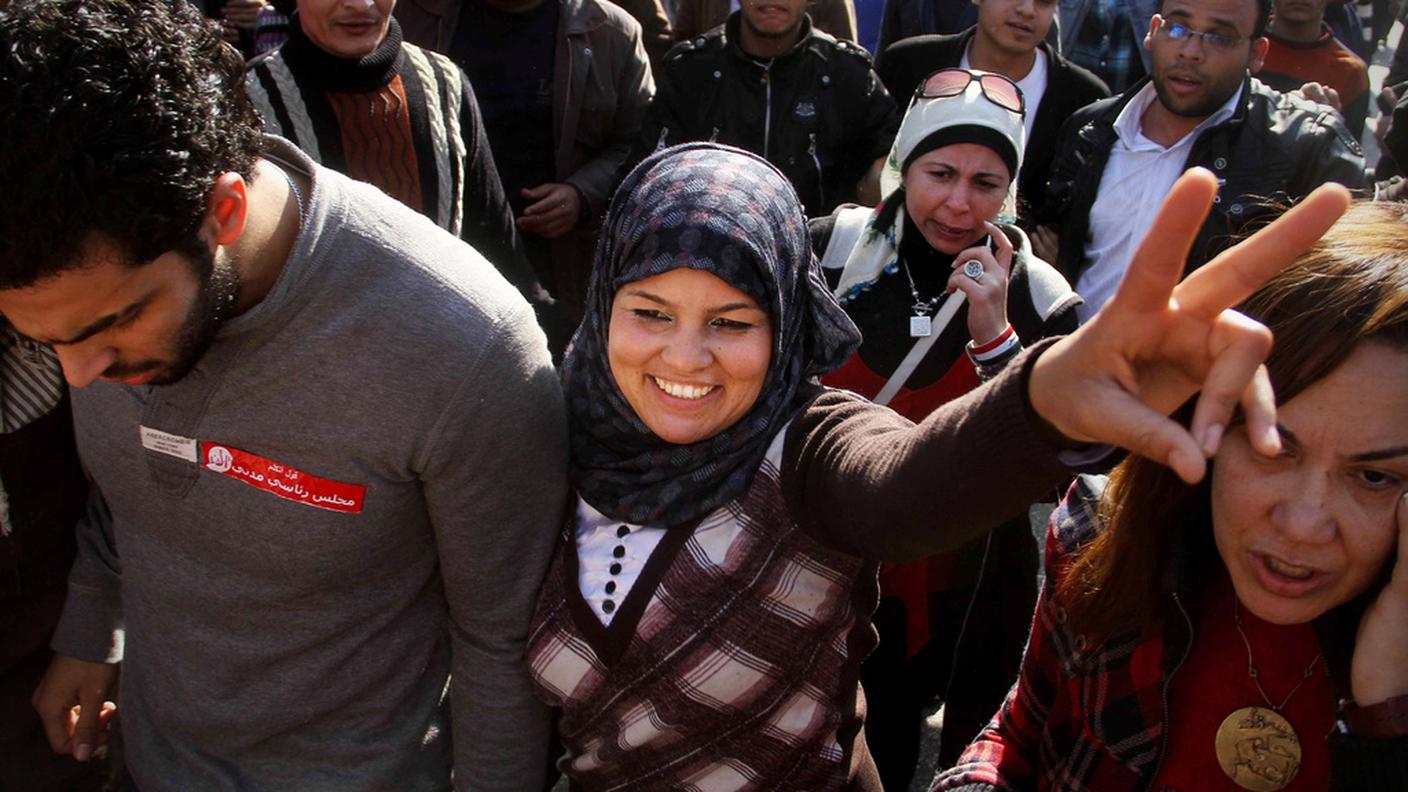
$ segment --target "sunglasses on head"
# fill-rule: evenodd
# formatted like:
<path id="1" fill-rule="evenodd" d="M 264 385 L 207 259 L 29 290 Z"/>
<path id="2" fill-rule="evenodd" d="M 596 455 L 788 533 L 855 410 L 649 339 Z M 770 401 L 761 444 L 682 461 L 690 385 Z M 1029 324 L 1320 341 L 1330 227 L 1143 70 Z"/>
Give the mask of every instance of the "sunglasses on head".
<path id="1" fill-rule="evenodd" d="M 962 95 L 975 80 L 979 85 L 983 96 L 999 107 L 1021 115 L 1025 115 L 1025 99 L 1017 85 L 1007 78 L 995 73 L 970 71 L 959 68 L 948 68 L 933 73 L 922 82 L 916 92 L 915 99 L 929 99 L 950 97 Z"/>

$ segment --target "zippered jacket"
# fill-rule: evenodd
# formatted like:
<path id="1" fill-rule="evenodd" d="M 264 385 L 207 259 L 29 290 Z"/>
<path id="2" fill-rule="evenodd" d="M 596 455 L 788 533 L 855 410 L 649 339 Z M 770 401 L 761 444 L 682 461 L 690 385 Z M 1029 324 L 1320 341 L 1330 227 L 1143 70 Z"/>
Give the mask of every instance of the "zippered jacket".
<path id="1" fill-rule="evenodd" d="M 554 181 L 574 186 L 583 202 L 584 221 L 567 233 L 549 241 L 549 256 L 535 255 L 530 248 L 530 258 L 558 302 L 563 316 L 573 328 L 580 317 L 596 243 L 596 228 L 614 189 L 631 165 L 630 158 L 655 87 L 640 24 L 617 4 L 598 0 L 555 0 L 560 6 L 552 85 L 554 152 Z M 443 53 L 449 52 L 455 39 L 461 4 L 458 0 L 403 0 L 395 10 L 407 42 Z"/>
<path id="2" fill-rule="evenodd" d="M 739 46 L 739 13 L 734 13 L 724 26 L 671 49 L 656 80 L 657 93 L 642 133 L 642 152 L 684 142 L 706 140 L 736 146 L 764 157 L 785 174 L 798 193 L 808 217 L 826 216 L 841 203 L 855 201 L 855 185 L 877 159 L 887 156 L 900 120 L 895 104 L 872 69 L 870 56 L 863 48 L 814 29 L 809 18 L 804 19 L 803 39 L 790 51 L 765 62 L 752 57 Z"/>

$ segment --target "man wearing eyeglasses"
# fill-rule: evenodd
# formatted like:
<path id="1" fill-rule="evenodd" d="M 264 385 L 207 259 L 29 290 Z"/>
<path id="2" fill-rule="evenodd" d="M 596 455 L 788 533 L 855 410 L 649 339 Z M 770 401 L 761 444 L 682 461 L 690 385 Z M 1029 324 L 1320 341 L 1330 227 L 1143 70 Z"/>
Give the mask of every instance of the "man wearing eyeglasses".
<path id="1" fill-rule="evenodd" d="M 1367 184 L 1363 155 L 1335 110 L 1275 91 L 1250 76 L 1262 63 L 1269 43 L 1264 36 L 1270 0 L 1166 0 L 1153 18 L 1143 44 L 1150 54 L 1151 76 L 1116 97 L 1096 103 L 1076 113 L 1063 127 L 1048 185 L 1047 203 L 1033 242 L 1056 254 L 1054 263 L 1086 300 L 1077 312 L 1085 322 L 1110 298 L 1167 191 L 1183 171 L 1198 164 L 1213 171 L 1221 184 L 1215 203 L 1188 256 L 1188 270 L 1198 267 L 1229 244 L 1234 233 L 1329 180 L 1354 188 Z"/>

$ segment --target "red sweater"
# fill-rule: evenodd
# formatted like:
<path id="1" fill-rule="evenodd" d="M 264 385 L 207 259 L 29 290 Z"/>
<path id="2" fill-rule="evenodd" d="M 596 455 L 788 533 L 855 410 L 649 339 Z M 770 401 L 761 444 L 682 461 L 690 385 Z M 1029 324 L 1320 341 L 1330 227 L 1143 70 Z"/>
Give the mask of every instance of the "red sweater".
<path id="1" fill-rule="evenodd" d="M 1335 39 L 1328 26 L 1323 24 L 1320 39 L 1310 43 L 1290 42 L 1267 33 L 1270 44 L 1262 69 L 1255 76 L 1271 87 L 1284 92 L 1294 92 L 1307 82 L 1320 82 L 1338 92 L 1346 124 L 1357 137 L 1362 135 L 1368 108 L 1369 82 L 1365 62 Z"/>
<path id="2" fill-rule="evenodd" d="M 1216 758 L 1214 737 L 1224 718 L 1237 707 L 1265 704 L 1248 673 L 1246 651 L 1232 618 L 1235 596 L 1225 570 L 1216 573 L 1197 615 L 1198 629 L 1189 658 L 1169 685 L 1169 731 L 1166 751 L 1154 789 L 1238 792 L 1241 788 L 1224 774 Z M 1265 691 L 1278 705 L 1294 690 L 1282 712 L 1296 729 L 1302 749 L 1301 766 L 1286 791 L 1326 790 L 1329 782 L 1329 751 L 1327 739 L 1334 724 L 1334 692 L 1322 661 L 1298 689 L 1307 666 L 1320 654 L 1311 625 L 1277 626 L 1263 621 L 1242 608 L 1241 617 Z"/>

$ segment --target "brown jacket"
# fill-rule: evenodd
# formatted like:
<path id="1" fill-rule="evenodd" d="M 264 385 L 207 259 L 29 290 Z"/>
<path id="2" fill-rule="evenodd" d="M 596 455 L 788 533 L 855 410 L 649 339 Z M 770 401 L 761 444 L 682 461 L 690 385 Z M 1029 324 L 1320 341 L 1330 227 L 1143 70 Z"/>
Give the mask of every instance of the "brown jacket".
<path id="1" fill-rule="evenodd" d="M 558 0 L 561 6 L 553 85 L 553 127 L 556 144 L 555 180 L 575 186 L 585 200 L 587 222 L 552 242 L 551 280 L 553 293 L 567 314 L 579 318 L 595 243 L 595 228 L 617 183 L 641 128 L 654 91 L 653 77 L 643 46 L 641 28 L 636 20 L 609 0 Z M 459 0 L 401 0 L 396 11 L 406 41 L 446 52 L 450 47 L 459 14 Z"/>
<path id="2" fill-rule="evenodd" d="M 725 22 L 730 13 L 731 0 L 678 0 L 676 7 L 674 35 L 677 41 L 690 40 Z M 853 42 L 857 41 L 857 24 L 852 0 L 814 0 L 807 11 L 815 27 L 837 38 Z"/>

